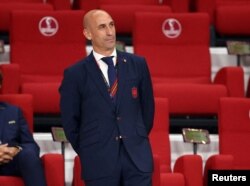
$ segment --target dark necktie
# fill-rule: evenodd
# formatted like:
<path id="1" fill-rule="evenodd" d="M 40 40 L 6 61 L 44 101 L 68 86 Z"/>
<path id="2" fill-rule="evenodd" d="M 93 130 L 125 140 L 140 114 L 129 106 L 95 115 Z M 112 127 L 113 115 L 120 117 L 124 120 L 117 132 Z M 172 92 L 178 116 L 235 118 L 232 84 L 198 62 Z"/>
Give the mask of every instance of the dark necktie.
<path id="1" fill-rule="evenodd" d="M 117 91 L 117 78 L 116 71 L 112 58 L 115 56 L 110 56 L 108 57 L 103 57 L 102 59 L 108 66 L 108 74 L 110 89 L 110 94 L 111 98 L 115 98 L 114 97 Z"/>

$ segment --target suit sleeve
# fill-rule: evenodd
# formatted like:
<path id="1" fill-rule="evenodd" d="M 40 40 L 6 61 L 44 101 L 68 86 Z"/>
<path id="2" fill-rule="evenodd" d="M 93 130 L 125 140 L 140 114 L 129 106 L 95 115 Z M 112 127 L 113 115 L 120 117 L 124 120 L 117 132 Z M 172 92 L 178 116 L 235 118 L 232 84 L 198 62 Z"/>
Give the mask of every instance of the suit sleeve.
<path id="1" fill-rule="evenodd" d="M 40 150 L 39 146 L 38 146 L 33 137 L 33 136 L 28 127 L 28 125 L 25 119 L 21 110 L 19 108 L 18 111 L 18 123 L 20 130 L 20 140 L 18 140 L 19 144 L 16 144 L 19 146 L 23 148 L 24 149 L 29 149 L 35 152 L 39 157 Z"/>
<path id="2" fill-rule="evenodd" d="M 143 118 L 148 134 L 149 134 L 153 126 L 154 114 L 155 107 L 154 104 L 154 99 L 153 92 L 152 83 L 149 70 L 146 62 L 144 58 L 144 62 L 142 64 L 142 72 L 141 91 L 141 96 L 140 94 L 141 100 L 142 112 Z"/>
<path id="3" fill-rule="evenodd" d="M 73 148 L 76 152 L 78 152 L 79 144 L 79 136 L 80 116 L 80 95 L 79 90 L 77 87 L 77 78 L 73 72 L 69 70 L 65 70 L 64 75 L 64 77 L 61 85 L 59 89 L 60 95 L 61 95 L 60 100 L 60 107 L 61 111 L 62 123 L 65 133 L 66 136 L 68 140 L 71 144 Z"/>

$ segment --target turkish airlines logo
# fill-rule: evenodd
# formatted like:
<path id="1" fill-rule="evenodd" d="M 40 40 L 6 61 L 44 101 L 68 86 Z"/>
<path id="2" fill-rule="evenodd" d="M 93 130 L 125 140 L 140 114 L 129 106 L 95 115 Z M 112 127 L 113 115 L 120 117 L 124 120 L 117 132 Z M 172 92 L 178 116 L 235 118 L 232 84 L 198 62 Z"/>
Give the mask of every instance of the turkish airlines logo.
<path id="1" fill-rule="evenodd" d="M 169 38 L 177 38 L 181 33 L 182 29 L 181 25 L 179 21 L 173 18 L 168 18 L 170 19 L 166 19 L 163 23 L 162 26 L 162 30 L 165 36 Z"/>
<path id="2" fill-rule="evenodd" d="M 58 30 L 59 26 L 58 21 L 54 18 L 50 16 L 45 16 L 47 17 L 43 17 L 40 21 L 39 24 L 39 29 L 42 35 L 47 36 L 52 36 L 56 34 Z"/>

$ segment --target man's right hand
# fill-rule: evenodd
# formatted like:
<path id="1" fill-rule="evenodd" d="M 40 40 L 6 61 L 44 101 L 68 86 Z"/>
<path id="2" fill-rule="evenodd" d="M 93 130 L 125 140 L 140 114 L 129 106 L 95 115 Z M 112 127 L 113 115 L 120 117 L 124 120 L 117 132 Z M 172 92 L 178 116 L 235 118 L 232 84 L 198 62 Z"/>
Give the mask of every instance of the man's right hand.
<path id="1" fill-rule="evenodd" d="M 9 149 L 8 144 L 3 144 L 1 145 L 0 146 L 0 165 L 7 163 L 13 159 L 13 158 L 9 152 Z"/>

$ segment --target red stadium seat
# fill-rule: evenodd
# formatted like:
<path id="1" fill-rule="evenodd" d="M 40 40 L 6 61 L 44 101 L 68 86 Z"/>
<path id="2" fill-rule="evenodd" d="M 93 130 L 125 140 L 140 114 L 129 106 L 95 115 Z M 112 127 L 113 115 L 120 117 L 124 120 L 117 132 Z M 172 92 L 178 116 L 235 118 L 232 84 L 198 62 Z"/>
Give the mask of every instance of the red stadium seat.
<path id="1" fill-rule="evenodd" d="M 72 186 L 85 186 L 84 181 L 82 181 L 81 176 L 81 165 L 79 156 L 77 156 L 74 158 L 73 171 L 73 177 Z"/>
<path id="2" fill-rule="evenodd" d="M 45 174 L 47 185 L 50 186 L 64 186 L 64 163 L 63 156 L 60 154 L 45 154 L 41 157 L 44 167 Z M 23 95 L 17 94 L 10 94 L 8 95 L 0 95 L 0 100 L 1 102 L 5 102 L 18 106 L 22 111 L 26 119 L 29 126 L 30 131 L 33 132 L 33 99 L 31 95 L 27 94 L 21 94 Z M 19 177 L 9 176 L 0 176 L 0 185 L 9 186 L 24 186 L 23 180 Z"/>
<path id="3" fill-rule="evenodd" d="M 105 4 L 115 4 L 126 5 L 130 4 L 137 5 L 139 4 L 144 5 L 157 5 L 159 4 L 159 0 L 118 0 L 120 1 L 114 0 L 101 0 L 99 1 L 100 5 Z"/>
<path id="4" fill-rule="evenodd" d="M 210 23 L 213 24 L 214 24 L 216 15 L 216 13 L 215 9 L 220 6 L 232 6 L 245 5 L 250 5 L 250 0 L 190 0 L 190 4 L 191 2 L 193 6 L 193 11 L 198 12 L 204 12 L 209 14 L 210 19 Z"/>
<path id="5" fill-rule="evenodd" d="M 189 7 L 189 0 L 145 0 L 118 0 L 120 1 L 114 0 L 74 0 L 73 5 L 75 10 L 76 9 L 81 9 L 87 11 L 93 9 L 100 8 L 100 6 L 107 5 L 117 5 L 121 6 L 128 5 L 154 5 L 152 6 L 159 5 L 165 5 L 170 6 L 173 11 L 176 12 L 187 12 Z"/>
<path id="6" fill-rule="evenodd" d="M 158 157 L 160 172 L 160 181 L 162 185 L 171 185 L 175 186 L 180 185 L 184 185 L 201 186 L 202 180 L 202 161 L 200 156 L 196 155 L 184 155 L 178 158 L 174 165 L 174 170 L 172 170 L 171 165 L 171 154 L 169 134 L 169 101 L 165 98 L 155 97 L 155 110 L 154 123 L 153 128 L 149 136 L 149 138 L 152 148 L 153 154 Z M 192 171 L 194 167 L 196 171 Z"/>
<path id="7" fill-rule="evenodd" d="M 146 5 L 133 5 L 131 4 L 127 5 L 113 4 L 103 4 L 105 5 L 100 5 L 100 8 L 108 12 L 114 20 L 117 34 L 127 34 L 132 35 L 132 32 L 134 24 L 135 13 L 138 12 L 148 12 L 152 13 L 159 12 L 171 12 L 171 8 L 169 6 L 151 5 L 150 6 Z"/>
<path id="8" fill-rule="evenodd" d="M 224 36 L 228 35 L 231 36 L 235 35 L 238 36 L 242 36 L 246 35 L 250 36 L 250 19 L 247 18 L 250 14 L 250 6 L 219 6 L 216 10 L 216 23 L 215 21 L 216 30 L 220 35 Z M 225 20 L 230 20 L 230 22 L 229 22 Z"/>
<path id="9" fill-rule="evenodd" d="M 5 79 L 3 83 L 2 92 L 3 94 L 10 93 L 28 93 L 33 95 L 34 101 L 34 114 L 60 114 L 59 103 L 59 95 L 58 90 L 63 74 L 64 69 L 82 58 L 86 56 L 86 48 L 85 39 L 82 33 L 82 21 L 84 12 L 80 11 L 43 11 L 37 12 L 33 11 L 25 12 L 17 11 L 19 12 L 13 12 L 12 16 L 11 39 L 10 64 L 5 64 L 0 66 Z"/>
<path id="10" fill-rule="evenodd" d="M 250 107 L 250 100 L 246 98 L 223 98 L 220 100 L 219 119 L 219 154 L 214 155 L 209 158 L 206 163 L 205 169 L 204 184 L 207 185 L 207 174 L 208 170 L 232 170 L 236 169 L 241 170 L 250 170 L 250 149 L 248 148 L 250 135 L 249 115 Z"/>
<path id="11" fill-rule="evenodd" d="M 114 0 L 101 0 L 97 1 L 89 0 L 79 0 L 74 3 L 78 4 L 78 8 L 83 10 L 88 11 L 92 9 L 101 9 L 105 10 L 111 15 L 115 22 L 116 29 L 117 39 L 118 40 L 122 42 L 126 45 L 132 45 L 131 41 L 132 29 L 134 22 L 134 18 L 135 12 L 167 12 L 171 11 L 169 6 L 159 4 L 159 0 L 118 0 L 120 1 Z"/>
<path id="12" fill-rule="evenodd" d="M 138 13 L 136 16 L 134 32 L 133 38 L 134 50 L 136 54 L 144 56 L 147 60 L 152 78 L 154 89 L 154 93 L 156 97 L 167 97 L 169 100 L 170 114 L 179 115 L 212 115 L 217 114 L 219 97 L 244 97 L 243 69 L 236 67 L 225 67 L 218 72 L 213 83 L 211 79 L 211 61 L 209 47 L 209 20 L 207 14 L 197 13 L 182 13 L 177 14 L 173 13 L 157 13 L 153 14 L 145 13 Z M 144 23 L 147 19 L 147 24 Z"/>
<path id="13" fill-rule="evenodd" d="M 27 10 L 40 11 L 53 10 L 53 6 L 48 4 L 40 3 L 22 3 L 18 2 L 14 3 L 2 3 L 0 0 L 0 32 L 8 32 L 10 31 L 10 27 L 11 21 L 10 22 L 11 16 L 11 12 L 14 11 L 18 10 L 29 11 Z"/>
<path id="14" fill-rule="evenodd" d="M 166 5 L 170 6 L 172 11 L 178 13 L 189 12 L 189 6 L 190 6 L 189 4 L 190 0 L 162 0 L 162 4 L 165 5 Z"/>
<path id="15" fill-rule="evenodd" d="M 55 10 L 71 10 L 71 0 L 46 0 L 46 3 L 48 3 L 52 4 Z"/>
<path id="16" fill-rule="evenodd" d="M 155 107 L 154 124 L 149 136 L 150 141 L 153 153 L 159 157 L 160 165 L 160 171 L 163 172 L 171 172 L 171 152 L 170 148 L 169 129 L 169 113 L 168 100 L 165 98 L 155 98 Z"/>
<path id="17" fill-rule="evenodd" d="M 204 12 L 208 14 L 210 18 L 211 30 L 211 35 L 213 36 L 211 39 L 211 46 L 226 46 L 226 40 L 245 40 L 250 41 L 249 26 L 249 14 L 250 0 L 191 0 L 193 7 L 193 11 L 198 12 Z M 228 19 L 230 21 L 230 25 L 229 23 Z"/>
<path id="18" fill-rule="evenodd" d="M 78 9 L 83 10 L 86 12 L 92 9 L 94 9 L 98 8 L 99 4 L 99 0 L 74 0 L 73 3 L 73 9 L 80 10 Z"/>
<path id="19" fill-rule="evenodd" d="M 85 11 L 88 11 L 92 9 L 102 9 L 107 11 L 111 15 L 115 22 L 117 37 L 118 40 L 123 42 L 127 45 L 133 45 L 132 41 L 131 43 L 132 28 L 134 24 L 134 14 L 137 12 L 149 12 L 153 13 L 158 12 L 169 12 L 173 10 L 175 12 L 188 12 L 188 0 L 166 0 L 162 1 L 158 0 L 118 0 L 120 1 L 114 0 L 75 0 L 74 5 L 75 9 L 81 9 Z"/>
<path id="20" fill-rule="evenodd" d="M 131 5 L 159 5 L 159 1 L 157 0 L 118 0 L 120 1 L 114 0 L 75 0 L 74 3 L 74 8 L 77 9 L 81 9 L 85 11 L 88 11 L 92 9 L 96 9 L 100 8 L 100 5 L 105 5 L 109 4 L 116 5 L 126 5 L 130 4 Z"/>
<path id="21" fill-rule="evenodd" d="M 241 41 L 246 41 L 250 42 L 250 21 L 249 17 L 250 13 L 250 0 L 248 5 L 238 5 L 224 6 L 220 6 L 216 7 L 215 12 L 215 45 L 218 46 L 226 46 L 226 42 L 230 40 Z M 231 21 L 226 21 L 229 20 Z"/>
<path id="22" fill-rule="evenodd" d="M 0 0 L 0 3 L 43 3 L 43 0 Z"/>

